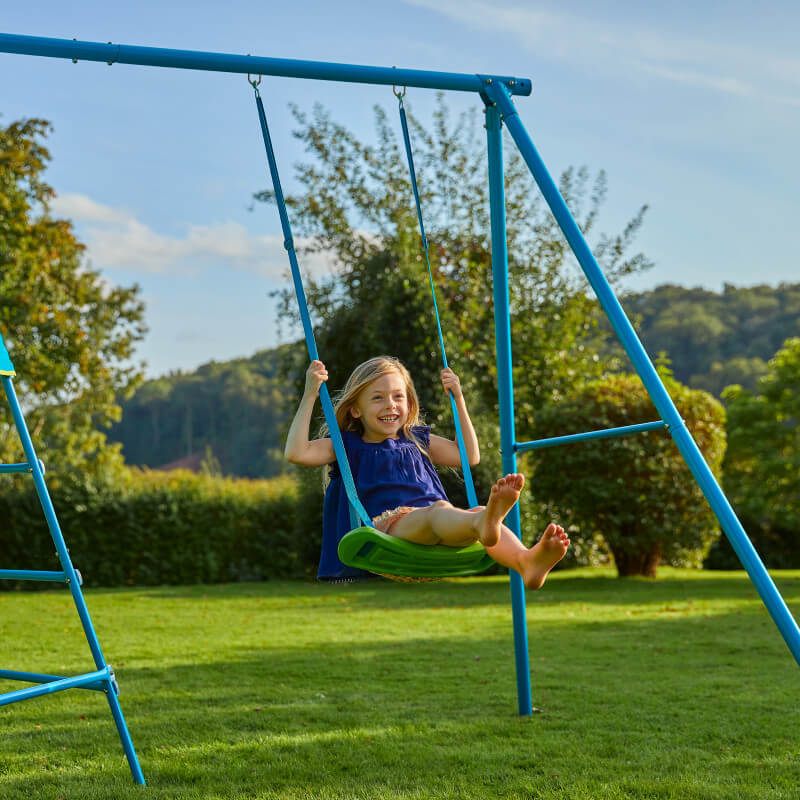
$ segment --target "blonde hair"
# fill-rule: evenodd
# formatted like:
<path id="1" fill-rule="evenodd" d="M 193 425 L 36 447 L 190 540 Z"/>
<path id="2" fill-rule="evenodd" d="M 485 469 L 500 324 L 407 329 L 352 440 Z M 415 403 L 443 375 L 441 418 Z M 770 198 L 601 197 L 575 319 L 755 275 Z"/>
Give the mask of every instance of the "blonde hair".
<path id="1" fill-rule="evenodd" d="M 392 373 L 399 374 L 404 383 L 408 407 L 408 416 L 402 428 L 402 432 L 406 439 L 416 445 L 425 456 L 429 457 L 428 453 L 412 430 L 422 424 L 419 402 L 413 380 L 407 368 L 395 357 L 382 355 L 372 358 L 356 367 L 347 380 L 344 387 L 334 398 L 333 403 L 338 427 L 343 431 L 348 431 L 363 435 L 365 429 L 360 419 L 353 416 L 351 410 L 355 407 L 362 392 L 375 380 Z M 320 437 L 326 436 L 330 433 L 326 424 L 320 428 Z M 327 476 L 327 467 L 324 472 Z"/>

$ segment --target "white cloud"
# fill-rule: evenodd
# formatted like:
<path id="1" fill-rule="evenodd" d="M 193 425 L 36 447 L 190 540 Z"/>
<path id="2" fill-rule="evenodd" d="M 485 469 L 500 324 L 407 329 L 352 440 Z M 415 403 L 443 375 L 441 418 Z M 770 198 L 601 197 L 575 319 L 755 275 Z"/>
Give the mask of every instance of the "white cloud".
<path id="1" fill-rule="evenodd" d="M 57 196 L 52 202 L 53 209 L 62 216 L 87 222 L 104 223 L 125 223 L 130 219 L 130 215 L 127 211 L 113 209 L 95 202 L 90 198 L 84 195 L 70 194 Z"/>
<path id="2" fill-rule="evenodd" d="M 709 89 L 742 97 L 750 97 L 756 93 L 756 89 L 750 84 L 736 78 L 724 77 L 718 77 L 694 70 L 672 69 L 654 64 L 643 63 L 639 65 L 642 70 L 651 74 L 676 82 L 684 83 L 697 87 Z"/>
<path id="3" fill-rule="evenodd" d="M 129 211 L 100 204 L 85 195 L 65 194 L 55 198 L 51 204 L 54 213 L 74 221 L 87 248 L 88 257 L 95 268 L 108 270 L 121 269 L 139 273 L 191 275 L 212 268 L 221 272 L 231 269 L 253 273 L 265 278 L 279 280 L 284 276 L 288 263 L 282 236 L 255 236 L 237 221 L 189 226 L 179 237 L 159 234 L 140 221 Z M 302 268 L 314 274 L 328 272 L 333 261 L 322 253 L 301 256 Z M 298 248 L 304 241 L 297 239 Z"/>
<path id="4" fill-rule="evenodd" d="M 488 2 L 484 0 L 405 0 L 411 5 L 435 11 L 465 26 L 486 31 L 490 29 L 513 37 L 538 56 L 595 70 L 601 67 L 643 72 L 670 81 L 737 96 L 760 97 L 769 101 L 786 105 L 799 105 L 800 63 L 795 56 L 758 47 L 749 41 L 725 43 L 687 32 L 668 31 L 665 26 L 656 27 L 633 23 L 619 16 L 591 16 L 519 3 Z"/>

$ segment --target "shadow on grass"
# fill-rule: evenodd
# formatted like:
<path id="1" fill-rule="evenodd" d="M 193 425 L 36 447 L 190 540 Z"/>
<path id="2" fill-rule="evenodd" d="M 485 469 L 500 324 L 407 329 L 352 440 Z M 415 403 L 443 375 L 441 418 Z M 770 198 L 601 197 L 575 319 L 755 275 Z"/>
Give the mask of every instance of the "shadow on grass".
<path id="1" fill-rule="evenodd" d="M 313 798 L 462 797 L 512 796 L 572 797 L 548 792 L 558 788 L 553 776 L 574 786 L 585 780 L 673 780 L 693 763 L 699 768 L 698 787 L 724 781 L 719 752 L 752 762 L 751 753 L 770 752 L 786 758 L 773 764 L 769 781 L 796 778 L 794 735 L 798 715 L 789 694 L 796 681 L 796 666 L 762 612 L 724 614 L 581 622 L 571 617 L 560 624 L 531 625 L 534 697 L 543 699 L 550 713 L 522 720 L 517 717 L 511 638 L 410 635 L 394 646 L 375 641 L 323 642 L 287 647 L 248 647 L 210 663 L 121 669 L 122 703 L 150 787 L 147 797 L 309 797 Z M 3 751 L 13 756 L 2 777 L 3 797 L 141 797 L 130 783 L 104 698 L 84 693 L 21 704 L 4 726 Z M 359 598 L 371 608 L 372 595 Z"/>
<path id="2" fill-rule="evenodd" d="M 312 603 L 333 596 L 355 600 L 360 607 L 372 609 L 397 609 L 400 602 L 404 608 L 466 607 L 509 604 L 508 578 L 502 576 L 442 581 L 434 583 L 402 584 L 381 580 L 339 585 L 321 583 L 284 581 L 183 587 L 163 586 L 140 589 L 155 600 L 163 598 L 180 599 L 200 596 L 234 598 L 267 597 L 278 596 Z M 607 571 L 587 569 L 554 572 L 541 590 L 527 593 L 528 602 L 545 603 L 580 602 L 605 605 L 662 603 L 666 600 L 752 598 L 758 595 L 746 572 L 722 572 L 672 573 L 662 569 L 662 577 L 655 580 L 644 578 L 617 578 Z M 775 583 L 786 601 L 800 603 L 800 571 L 776 572 Z M 98 590 L 97 594 L 124 590 Z"/>

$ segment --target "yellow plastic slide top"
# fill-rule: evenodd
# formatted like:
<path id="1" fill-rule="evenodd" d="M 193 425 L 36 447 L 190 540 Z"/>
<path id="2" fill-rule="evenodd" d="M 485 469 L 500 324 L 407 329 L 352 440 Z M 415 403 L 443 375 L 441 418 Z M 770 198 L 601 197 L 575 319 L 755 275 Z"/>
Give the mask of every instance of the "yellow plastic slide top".
<path id="1" fill-rule="evenodd" d="M 12 377 L 16 374 L 3 340 L 1 333 L 0 335 L 0 376 Z"/>

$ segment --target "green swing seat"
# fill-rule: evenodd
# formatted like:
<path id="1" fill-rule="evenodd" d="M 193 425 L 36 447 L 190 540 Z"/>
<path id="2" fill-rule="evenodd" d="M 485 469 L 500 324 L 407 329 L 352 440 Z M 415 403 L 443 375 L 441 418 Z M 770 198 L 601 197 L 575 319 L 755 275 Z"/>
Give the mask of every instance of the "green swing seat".
<path id="1" fill-rule="evenodd" d="M 461 548 L 438 545 L 431 546 L 412 543 L 381 532 L 371 527 L 361 527 L 350 531 L 341 540 L 338 546 L 339 560 L 348 565 L 383 575 L 422 578 L 462 577 L 479 574 L 495 563 L 478 542 Z"/>

